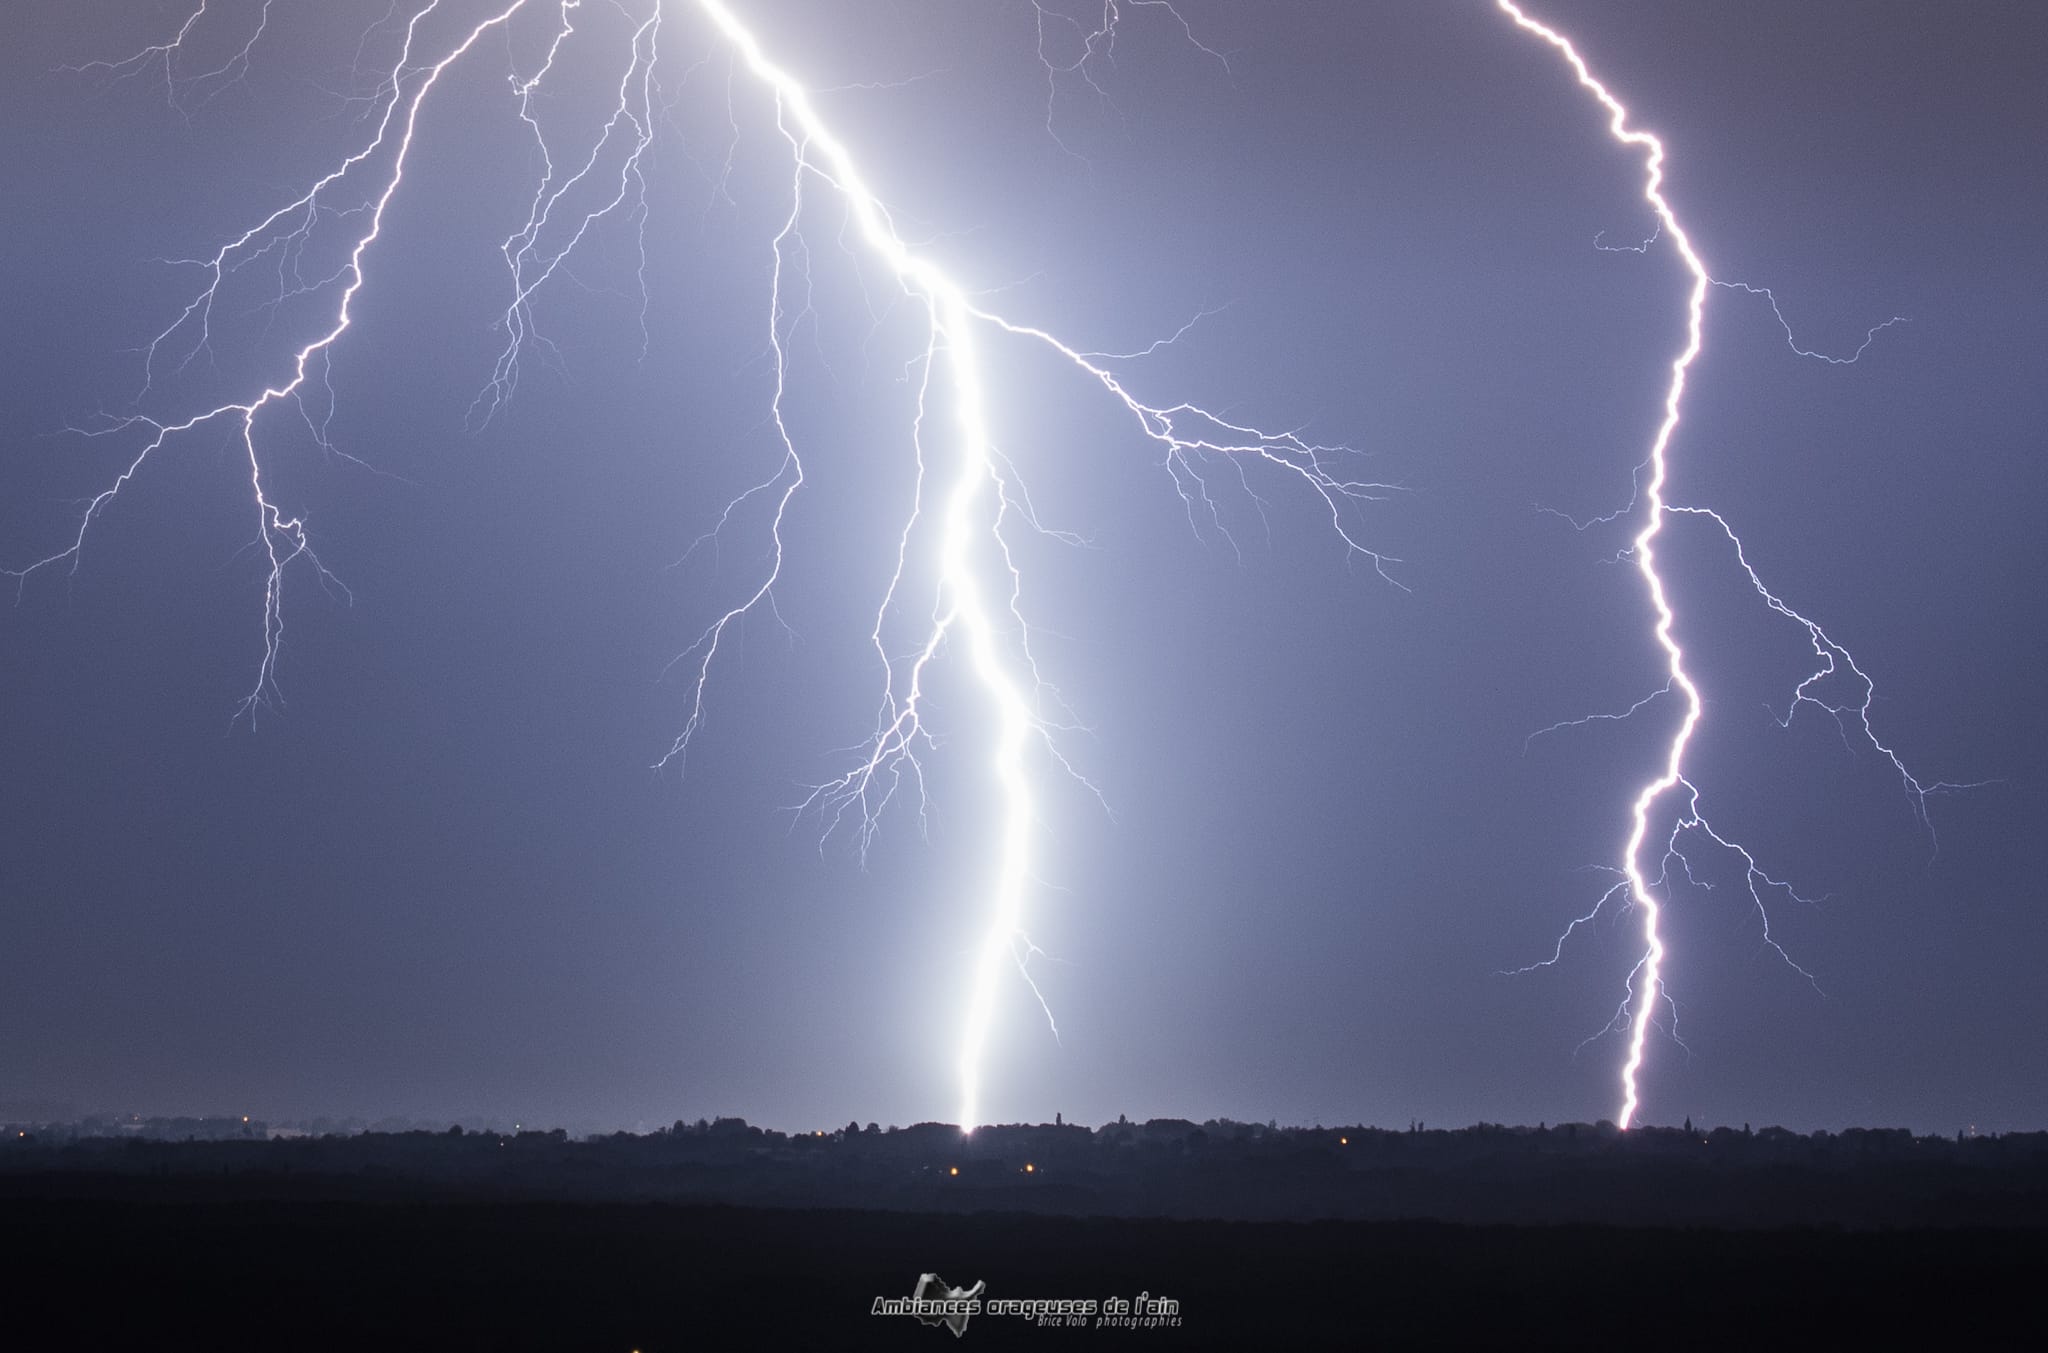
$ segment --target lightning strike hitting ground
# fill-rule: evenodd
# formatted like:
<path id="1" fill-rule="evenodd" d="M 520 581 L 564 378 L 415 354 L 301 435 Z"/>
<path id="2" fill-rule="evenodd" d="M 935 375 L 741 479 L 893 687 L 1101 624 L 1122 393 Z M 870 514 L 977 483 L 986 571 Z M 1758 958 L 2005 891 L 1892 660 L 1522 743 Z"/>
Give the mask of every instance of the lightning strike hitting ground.
<path id="1" fill-rule="evenodd" d="M 1225 531 L 1205 470 L 1226 462 L 1256 502 L 1246 466 L 1263 465 L 1318 497 L 1344 548 L 1386 578 L 1390 559 L 1364 542 L 1359 510 L 1392 489 L 1341 470 L 1346 449 L 1220 417 L 1191 402 L 1146 403 L 1119 369 L 1172 339 L 1128 355 L 1090 351 L 978 305 L 961 282 L 907 244 L 875 188 L 801 83 L 769 57 L 760 39 L 723 0 L 693 0 L 692 6 L 771 105 L 790 163 L 788 207 L 771 241 L 766 340 L 774 373 L 768 409 L 780 448 L 774 471 L 725 507 L 709 537 L 714 541 L 758 498 L 770 506 L 767 568 L 674 662 L 692 677 L 682 729 L 656 765 L 680 765 L 704 721 L 721 656 L 746 618 L 772 607 L 782 572 L 788 507 L 805 482 L 804 460 L 786 417 L 789 266 L 814 189 L 839 203 L 862 255 L 885 270 L 925 318 L 925 342 L 909 366 L 918 373 L 917 413 L 903 440 L 917 470 L 916 492 L 895 542 L 896 569 L 877 607 L 871 636 L 883 687 L 875 734 L 853 767 L 809 795 L 829 834 L 847 824 L 864 853 L 885 808 L 906 788 L 925 803 L 926 673 L 952 641 L 961 642 L 982 701 L 987 772 L 998 798 L 990 874 L 962 915 L 977 931 L 958 1040 L 959 1125 L 971 1131 L 982 1115 L 985 1058 L 1006 966 L 1038 997 L 1028 961 L 1040 952 L 1025 933 L 1040 775 L 1050 767 L 1081 778 L 1053 742 L 1064 709 L 1033 660 L 1021 599 L 1024 582 L 1005 531 L 1017 523 L 1044 531 L 991 428 L 988 393 L 1000 346 L 1046 349 L 1157 455 L 1195 528 Z M 171 439 L 215 422 L 233 422 L 249 469 L 259 544 L 268 562 L 258 674 L 239 711 L 252 718 L 276 699 L 286 570 L 303 558 L 323 582 L 340 587 L 313 554 L 303 515 L 280 508 L 267 493 L 259 421 L 295 414 L 331 454 L 329 356 L 346 333 L 389 207 L 405 178 L 422 112 L 445 72 L 493 35 L 506 39 L 521 16 L 545 16 L 550 33 L 534 69 L 508 75 L 513 112 L 531 134 L 541 168 L 524 220 L 501 244 L 511 293 L 500 319 L 506 341 L 469 412 L 472 427 L 483 428 L 515 397 L 528 344 L 540 344 L 531 303 L 592 233 L 613 218 L 631 229 L 640 264 L 644 336 L 649 235 L 644 160 L 664 113 L 662 3 L 582 14 L 580 0 L 426 0 L 406 20 L 397 52 L 374 79 L 372 131 L 358 149 L 198 264 L 204 285 L 146 348 L 143 399 L 151 398 L 158 373 L 212 355 L 213 323 L 230 279 L 266 259 L 279 270 L 272 307 L 296 296 L 330 294 L 333 308 L 312 341 L 279 355 L 280 377 L 247 396 L 174 418 L 137 414 L 91 430 L 98 435 L 140 434 L 141 446 L 115 481 L 88 503 L 66 548 L 11 572 L 21 586 L 39 571 L 79 567 L 92 526 Z M 611 112 L 580 154 L 563 153 L 543 122 L 541 95 L 568 46 L 616 15 L 627 20 Z M 181 73 L 186 42 L 209 18 L 203 2 L 171 37 L 123 61 L 87 67 L 123 77 L 160 69 L 168 98 L 206 97 L 245 70 L 262 28 L 226 63 L 197 76 Z M 906 658 L 884 643 L 921 523 L 936 515 L 936 595 L 921 638 Z M 1113 46 L 1122 15 L 1112 0 L 1071 65 L 1047 55 L 1047 26 L 1066 22 L 1038 7 L 1039 50 L 1054 97 L 1060 75 L 1076 73 L 1098 89 L 1088 65 Z M 344 229 L 343 262 L 331 272 L 306 271 L 334 229 Z M 1166 0 L 1128 0 L 1134 8 L 1167 14 L 1195 41 Z M 926 426 L 934 402 L 951 415 L 943 438 Z M 397 5 L 364 36 L 362 50 L 399 13 Z"/>
<path id="2" fill-rule="evenodd" d="M 1846 718 L 1897 772 L 1916 818 L 1933 839 L 1926 801 L 1932 796 L 1975 786 L 1918 780 L 1872 727 L 1875 685 L 1850 654 L 1814 622 L 1779 599 L 1760 579 L 1731 524 L 1710 508 L 1674 504 L 1668 500 L 1669 460 L 1690 370 L 1702 350 L 1706 302 L 1712 286 L 1766 298 L 1794 353 L 1840 366 L 1857 361 L 1882 330 L 1903 321 L 1897 316 L 1871 328 L 1854 353 L 1837 357 L 1801 348 L 1770 289 L 1713 279 L 1664 194 L 1664 145 L 1655 135 L 1630 127 L 1628 110 L 1592 73 L 1571 41 L 1508 0 L 1495 0 L 1499 10 L 1519 27 L 1552 47 L 1606 112 L 1613 139 L 1644 154 L 1644 199 L 1656 217 L 1657 231 L 1639 246 L 1594 245 L 1610 252 L 1645 252 L 1662 238 L 1671 241 L 1689 276 L 1685 343 L 1671 363 L 1662 416 L 1641 467 L 1649 471 L 1629 509 L 1594 521 L 1611 521 L 1641 508 L 1644 519 L 1629 551 L 1655 610 L 1654 638 L 1664 655 L 1669 680 L 1621 713 L 1588 715 L 1539 729 L 1535 736 L 1599 720 L 1625 719 L 1676 690 L 1683 703 L 1682 717 L 1665 750 L 1661 772 L 1641 786 L 1632 802 L 1619 879 L 1561 933 L 1550 957 L 1517 971 L 1551 966 L 1561 960 L 1566 940 L 1619 897 L 1640 912 L 1644 952 L 1626 979 L 1624 996 L 1608 1030 L 1625 1030 L 1628 1050 L 1620 1073 L 1618 1124 L 1627 1129 L 1642 1106 L 1639 1081 L 1659 1003 L 1672 1009 L 1671 1030 L 1675 1039 L 1676 1014 L 1664 978 L 1667 949 L 1660 924 L 1673 864 L 1693 882 L 1684 844 L 1689 837 L 1717 846 L 1742 861 L 1746 889 L 1763 926 L 1764 943 L 1819 990 L 1814 974 L 1797 964 L 1771 936 L 1767 892 L 1807 902 L 1786 883 L 1766 873 L 1747 849 L 1715 828 L 1700 809 L 1701 792 L 1685 775 L 1686 756 L 1703 718 L 1703 700 L 1673 632 L 1678 617 L 1654 550 L 1669 515 L 1709 519 L 1733 546 L 1737 563 L 1767 607 L 1805 629 L 1818 666 L 1795 686 L 1779 722 L 1787 726 L 1803 704 L 1828 713 L 1847 740 Z M 1654 875 L 1646 861 L 1660 804 L 1673 795 L 1680 801 L 1662 840 Z M 1841 699 L 1822 694 L 1837 677 L 1847 677 L 1853 694 Z"/>
<path id="3" fill-rule="evenodd" d="M 1250 472 L 1261 469 L 1315 496 L 1345 550 L 1388 579 L 1389 558 L 1367 544 L 1360 512 L 1393 488 L 1349 473 L 1349 449 L 1219 416 L 1190 401 L 1149 402 L 1133 390 L 1130 366 L 1177 336 L 1121 354 L 1097 351 L 986 307 L 962 279 L 905 240 L 867 169 L 799 82 L 725 0 L 627 0 L 588 8 L 576 0 L 396 0 L 357 47 L 361 143 L 190 267 L 200 283 L 144 348 L 137 409 L 78 431 L 122 444 L 118 473 L 86 503 L 57 550 L 8 571 L 21 589 L 37 574 L 79 570 L 94 529 L 119 497 L 141 491 L 167 444 L 226 427 L 246 468 L 264 584 L 254 681 L 237 706 L 249 720 L 278 703 L 287 578 L 302 570 L 344 598 L 348 592 L 315 555 L 304 509 L 281 504 L 268 475 L 281 437 L 296 424 L 321 452 L 352 460 L 328 435 L 338 398 L 331 366 L 384 241 L 386 213 L 408 176 L 419 125 L 450 69 L 491 49 L 537 53 L 507 71 L 508 112 L 530 138 L 539 166 L 523 220 L 499 244 L 508 279 L 500 348 L 469 410 L 472 428 L 486 428 L 517 396 L 525 360 L 551 355 L 533 301 L 569 277 L 569 262 L 597 233 L 627 231 L 637 252 L 642 340 L 648 332 L 649 156 L 681 82 L 718 59 L 769 109 L 788 158 L 786 209 L 764 246 L 773 469 L 727 505 L 706 537 L 714 546 L 743 510 L 766 510 L 766 565 L 672 663 L 689 678 L 680 730 L 656 764 L 680 767 L 713 704 L 713 687 L 745 621 L 775 608 L 790 506 L 806 482 L 806 458 L 840 447 L 801 448 L 784 413 L 792 396 L 788 338 L 810 303 L 805 221 L 823 202 L 838 209 L 848 255 L 885 272 L 923 321 L 910 361 L 917 403 L 900 442 L 916 484 L 903 518 L 880 543 L 895 559 L 868 632 L 882 688 L 874 730 L 848 768 L 803 799 L 828 837 L 845 828 L 863 857 L 886 810 L 902 796 L 922 816 L 929 792 L 922 756 L 933 748 L 927 678 L 944 653 L 961 651 L 978 700 L 970 718 L 995 801 L 987 875 L 959 913 L 975 933 L 957 1032 L 958 1119 L 967 1131 L 980 1121 L 998 998 L 1012 968 L 1059 1031 L 1030 971 L 1038 950 L 1026 934 L 1043 779 L 1056 770 L 1091 788 L 1055 742 L 1072 718 L 1033 657 L 1014 531 L 1060 535 L 1041 524 L 1012 459 L 991 423 L 1009 353 L 1047 353 L 1164 469 L 1195 531 L 1228 534 L 1207 474 L 1220 463 L 1263 511 Z M 1624 711 L 1566 720 L 1540 732 L 1631 716 L 1675 697 L 1683 709 L 1657 773 L 1637 789 L 1615 880 L 1534 968 L 1559 963 L 1570 936 L 1615 903 L 1640 913 L 1644 947 L 1610 1027 L 1626 1034 L 1619 1122 L 1635 1121 L 1650 1028 L 1671 1004 L 1661 910 L 1676 874 L 1693 878 L 1688 851 L 1711 847 L 1738 859 L 1767 944 L 1809 979 L 1771 936 L 1767 898 L 1799 896 L 1707 817 L 1686 763 L 1705 706 L 1674 632 L 1679 618 L 1655 554 L 1667 521 L 1700 520 L 1721 533 L 1763 604 L 1805 631 L 1816 667 L 1792 689 L 1780 722 L 1812 705 L 1887 758 L 1931 840 L 1928 798 L 1970 786 L 1918 780 L 1872 726 L 1875 686 L 1848 650 L 1764 584 L 1723 515 L 1669 499 L 1669 458 L 1714 286 L 1764 299 L 1799 356 L 1853 363 L 1897 317 L 1871 328 L 1854 353 L 1836 357 L 1802 348 L 1769 289 L 1712 278 L 1664 195 L 1664 148 L 1592 74 L 1570 41 L 1508 0 L 1495 0 L 1500 13 L 1556 51 L 1606 113 L 1614 140 L 1643 154 L 1644 196 L 1658 227 L 1642 244 L 1595 247 L 1638 254 L 1668 243 L 1690 276 L 1685 329 L 1631 506 L 1601 521 L 1642 513 L 1630 554 L 1651 601 L 1668 679 Z M 274 21 L 275 0 L 251 7 L 250 31 L 217 60 L 191 54 L 219 19 L 203 0 L 169 34 L 128 57 L 73 68 L 108 80 L 160 80 L 168 107 L 185 117 L 246 75 Z M 1200 41 L 1168 0 L 1104 0 L 1099 18 L 1080 23 L 1034 0 L 1038 58 L 1046 73 L 1048 135 L 1066 150 L 1053 115 L 1063 90 L 1082 86 L 1114 110 L 1096 67 L 1110 59 L 1127 13 L 1162 17 L 1227 74 L 1230 62 Z M 272 338 L 233 397 L 197 400 L 164 389 L 216 361 L 216 329 L 249 312 L 229 292 L 255 278 L 269 289 L 257 312 L 318 306 L 302 341 Z M 572 49 L 612 52 L 606 104 L 595 126 L 565 134 L 549 98 Z M 700 19 L 717 45 L 667 83 L 666 33 L 685 12 Z M 928 611 L 906 599 L 915 565 L 936 580 Z M 908 620 L 917 636 L 906 648 L 895 631 Z"/>

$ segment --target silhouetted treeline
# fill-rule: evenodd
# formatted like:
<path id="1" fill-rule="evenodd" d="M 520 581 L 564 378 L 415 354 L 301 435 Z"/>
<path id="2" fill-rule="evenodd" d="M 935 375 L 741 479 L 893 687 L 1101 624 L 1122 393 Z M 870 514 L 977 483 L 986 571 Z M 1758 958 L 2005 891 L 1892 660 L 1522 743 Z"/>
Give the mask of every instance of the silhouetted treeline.
<path id="1" fill-rule="evenodd" d="M 1219 1120 L 992 1126 L 967 1136 L 945 1123 L 789 1135 L 725 1119 L 572 1141 L 564 1131 L 362 1133 L 270 1139 L 230 1136 L 175 1141 L 67 1135 L 14 1127 L 0 1143 L 0 1192 L 18 1197 L 69 1191 L 283 1199 L 413 1197 L 724 1203 L 752 1206 L 1265 1220 L 1436 1220 L 1498 1224 L 1590 1222 L 1643 1226 L 2041 1227 L 2048 1224 L 2048 1132 L 1937 1139 L 1886 1128 L 1800 1135 L 1779 1129 L 1616 1129 L 1610 1124 L 1391 1130 L 1367 1127 L 1292 1129 Z"/>

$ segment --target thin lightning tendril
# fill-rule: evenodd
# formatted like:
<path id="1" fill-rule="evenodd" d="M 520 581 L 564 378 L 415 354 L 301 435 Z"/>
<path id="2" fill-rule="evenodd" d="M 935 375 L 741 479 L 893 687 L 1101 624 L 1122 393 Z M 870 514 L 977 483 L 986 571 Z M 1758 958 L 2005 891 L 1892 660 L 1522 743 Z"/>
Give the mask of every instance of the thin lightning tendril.
<path id="1" fill-rule="evenodd" d="M 253 32 L 244 44 L 212 69 L 194 73 L 181 73 L 179 67 L 186 43 L 207 19 L 208 1 L 203 0 L 167 41 L 149 46 L 119 61 L 95 61 L 62 68 L 70 73 L 95 74 L 118 80 L 139 78 L 146 72 L 159 72 L 166 105 L 188 123 L 192 114 L 247 72 L 253 51 L 267 30 L 272 0 L 264 0 Z"/>
<path id="2" fill-rule="evenodd" d="M 302 253 L 313 229 L 329 211 L 368 219 L 337 276 L 342 282 L 331 327 L 292 354 L 289 378 L 244 401 L 230 401 L 178 420 L 164 421 L 141 415 L 117 418 L 94 432 L 104 435 L 142 428 L 147 439 L 115 481 L 89 501 L 68 547 L 8 573 L 23 587 L 31 575 L 66 563 L 75 575 L 92 524 L 170 438 L 220 420 L 232 421 L 249 470 L 252 497 L 257 510 L 257 543 L 267 562 L 263 610 L 263 649 L 254 683 L 237 710 L 251 720 L 277 697 L 277 666 L 284 635 L 283 600 L 285 570 L 304 558 L 324 584 L 347 591 L 313 552 L 303 515 L 289 515 L 268 497 L 256 432 L 257 418 L 272 405 L 292 404 L 319 438 L 322 433 L 303 400 L 317 363 L 324 384 L 330 351 L 351 326 L 353 301 L 365 283 L 364 258 L 381 233 L 384 214 L 402 182 L 422 106 L 444 73 L 492 30 L 503 25 L 528 2 L 521 0 L 478 24 L 436 63 L 414 65 L 413 54 L 421 23 L 441 6 L 433 0 L 408 22 L 402 47 L 384 87 L 390 92 L 371 140 L 301 194 L 222 247 L 201 264 L 209 280 L 172 323 L 150 340 L 145 351 L 145 396 L 155 379 L 160 352 L 178 340 L 189 344 L 177 370 L 210 349 L 212 314 L 228 275 L 270 252 Z M 385 152 L 391 144 L 384 181 L 365 208 L 334 209 L 325 200 L 353 171 Z M 201 14 L 195 14 L 168 46 L 166 66 Z"/>

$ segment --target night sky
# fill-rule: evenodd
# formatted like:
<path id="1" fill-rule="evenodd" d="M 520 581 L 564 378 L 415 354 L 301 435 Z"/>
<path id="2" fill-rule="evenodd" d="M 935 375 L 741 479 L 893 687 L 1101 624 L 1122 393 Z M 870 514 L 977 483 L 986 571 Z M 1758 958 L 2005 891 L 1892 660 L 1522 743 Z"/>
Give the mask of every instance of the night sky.
<path id="1" fill-rule="evenodd" d="M 718 668 L 686 769 L 650 770 L 688 717 L 688 682 L 664 668 L 765 566 L 760 517 L 691 554 L 731 496 L 772 470 L 766 284 L 789 178 L 770 108 L 688 5 L 672 0 L 663 38 L 673 110 L 648 166 L 644 321 L 632 227 L 608 224 L 535 306 L 544 336 L 512 404 L 480 432 L 464 425 L 503 339 L 503 238 L 523 220 L 536 162 L 506 86 L 531 41 L 480 49 L 435 91 L 330 380 L 332 456 L 273 412 L 265 470 L 354 601 L 289 573 L 278 707 L 234 719 L 262 652 L 262 582 L 244 466 L 223 427 L 171 441 L 95 524 L 76 570 L 33 575 L 0 616 L 0 1113 L 253 1113 L 630 1126 L 733 1113 L 780 1128 L 946 1119 L 990 823 L 976 701 L 957 654 L 936 683 L 929 816 L 892 812 L 868 855 L 787 812 L 870 732 L 880 684 L 866 636 L 907 506 L 913 313 L 841 250 L 842 215 L 813 182 L 812 311 L 792 337 L 790 425 L 812 474 L 788 518 L 779 626 L 760 616 Z M 1088 541 L 1018 540 L 1040 663 L 1085 728 L 1061 744 L 1104 796 L 1048 777 L 1030 925 L 1057 1043 L 1021 980 L 1001 991 L 984 1100 L 989 1121 L 1178 1117 L 1443 1124 L 1611 1118 L 1623 1040 L 1600 1037 L 1641 945 L 1627 917 L 1581 929 L 1553 967 L 1511 978 L 1599 895 L 1677 708 L 1524 740 L 1553 721 L 1625 708 L 1663 684 L 1640 577 L 1616 556 L 1638 523 L 1567 525 L 1626 505 L 1681 335 L 1684 277 L 1670 250 L 1602 252 L 1650 233 L 1639 169 L 1557 58 L 1483 3 L 1180 3 L 1204 54 L 1158 9 L 1128 9 L 1113 61 L 1048 87 L 1025 0 L 750 1 L 738 8 L 819 98 L 905 230 L 997 309 L 1092 349 L 1131 351 L 1210 313 L 1175 346 L 1122 367 L 1135 391 L 1359 447 L 1365 473 L 1406 487 L 1363 519 L 1399 586 L 1346 554 L 1297 484 L 1211 466 L 1218 511 L 1192 524 L 1157 454 L 1103 396 L 1022 345 L 989 343 L 1001 437 L 1046 524 Z M 1539 3 L 1670 152 L 1668 192 L 1715 277 L 1774 287 L 1803 346 L 1843 354 L 1899 314 L 1853 367 L 1798 358 L 1763 301 L 1717 290 L 1674 459 L 1673 500 L 1722 510 L 1776 593 L 1826 626 L 1878 681 L 1877 729 L 1924 780 L 1997 782 L 1930 802 L 1939 851 L 1887 764 L 1812 711 L 1775 723 L 1812 660 L 1801 633 L 1750 592 L 1722 539 L 1680 518 L 1663 553 L 1708 709 L 1689 769 L 1717 826 L 1816 903 L 1772 898 L 1772 934 L 1819 988 L 1776 957 L 1727 857 L 1704 852 L 1665 913 L 1683 1045 L 1652 1039 L 1642 1120 L 2013 1129 L 2048 1123 L 2048 914 L 2040 881 L 2048 402 L 2046 8 L 2030 3 Z M 28 0 L 0 48 L 0 565 L 59 551 L 136 443 L 66 434 L 102 414 L 179 415 L 249 392 L 317 313 L 247 277 L 204 356 L 139 400 L 143 346 L 190 298 L 191 268 L 361 141 L 357 44 L 387 6 L 281 0 L 242 80 L 190 88 L 181 114 L 153 79 L 63 70 L 162 41 L 189 11 L 172 2 Z M 606 91 L 618 12 L 582 6 L 590 41 L 548 107 L 566 137 Z M 216 0 L 191 71 L 245 41 L 257 4 Z"/>

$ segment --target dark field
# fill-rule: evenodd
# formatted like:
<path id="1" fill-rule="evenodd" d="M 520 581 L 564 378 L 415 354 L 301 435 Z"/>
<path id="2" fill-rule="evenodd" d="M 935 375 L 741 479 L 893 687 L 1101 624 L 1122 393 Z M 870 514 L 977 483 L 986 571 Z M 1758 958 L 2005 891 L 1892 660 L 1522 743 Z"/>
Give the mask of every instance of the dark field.
<path id="1" fill-rule="evenodd" d="M 135 1348 L 676 1350 L 706 1348 L 1192 1348 L 1626 1345 L 1658 1348 L 1878 1341 L 1887 1346 L 1948 1346 L 2033 1325 L 2048 1233 L 2036 1228 L 1876 1230 L 1461 1225 L 1430 1222 L 1246 1222 L 481 1199 L 370 1185 L 376 1201 L 350 1200 L 363 1180 L 252 1181 L 237 1177 L 33 1174 L 0 1178 L 0 1248 L 9 1348 Z M 986 1281 L 985 1297 L 1168 1297 L 1179 1303 L 1179 1327 L 1100 1330 L 1034 1327 L 1015 1317 L 973 1316 L 961 1339 L 908 1317 L 870 1315 L 875 1297 L 905 1297 L 928 1270 L 959 1286 Z"/>

